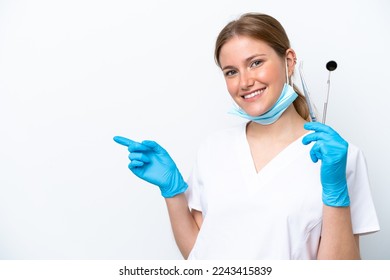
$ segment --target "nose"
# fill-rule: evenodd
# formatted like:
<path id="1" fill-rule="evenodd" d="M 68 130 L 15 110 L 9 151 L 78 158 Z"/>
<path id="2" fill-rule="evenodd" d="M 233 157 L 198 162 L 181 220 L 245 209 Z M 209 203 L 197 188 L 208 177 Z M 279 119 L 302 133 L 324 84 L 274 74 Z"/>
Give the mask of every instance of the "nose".
<path id="1" fill-rule="evenodd" d="M 242 72 L 240 78 L 240 86 L 241 90 L 247 90 L 251 88 L 254 85 L 255 81 L 255 80 L 249 72 L 245 71 L 246 72 Z"/>

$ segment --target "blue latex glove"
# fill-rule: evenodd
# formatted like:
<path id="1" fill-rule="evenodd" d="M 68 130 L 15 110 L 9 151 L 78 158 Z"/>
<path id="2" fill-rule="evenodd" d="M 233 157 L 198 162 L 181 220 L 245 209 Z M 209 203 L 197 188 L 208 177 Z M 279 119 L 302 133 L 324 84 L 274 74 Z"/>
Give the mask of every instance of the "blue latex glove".
<path id="1" fill-rule="evenodd" d="M 346 170 L 348 147 L 348 143 L 335 131 L 330 127 L 324 124 L 317 122 L 309 122 L 304 125 L 304 128 L 308 130 L 314 130 L 314 133 L 311 133 L 302 138 L 302 142 L 306 145 L 314 141 L 316 142 L 311 149 L 310 154 L 312 161 L 316 163 L 318 160 L 322 160 L 321 171 L 321 181 L 323 189 L 322 196 L 323 203 L 326 205 L 336 207 L 346 207 L 350 205 L 350 201 L 348 193 L 346 174 Z"/>
<path id="2" fill-rule="evenodd" d="M 162 197 L 169 198 L 184 192 L 188 186 L 186 182 L 183 179 L 176 165 L 165 149 L 155 142 L 146 140 L 141 143 L 119 136 L 115 136 L 114 141 L 120 144 L 128 147 L 130 163 L 128 167 L 135 175 L 144 180 L 159 187 L 161 191 Z"/>

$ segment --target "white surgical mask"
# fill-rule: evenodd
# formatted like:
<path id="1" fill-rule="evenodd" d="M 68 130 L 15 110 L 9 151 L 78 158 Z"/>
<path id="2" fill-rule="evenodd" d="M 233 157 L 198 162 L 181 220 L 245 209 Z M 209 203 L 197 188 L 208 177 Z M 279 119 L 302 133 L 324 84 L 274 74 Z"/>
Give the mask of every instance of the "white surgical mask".
<path id="1" fill-rule="evenodd" d="M 266 112 L 262 115 L 253 117 L 248 114 L 236 104 L 229 112 L 230 113 L 247 119 L 263 125 L 268 125 L 276 122 L 283 113 L 292 103 L 299 95 L 294 91 L 293 87 L 287 84 L 288 80 L 287 59 L 286 61 L 286 74 L 287 82 L 285 83 L 279 98 L 278 99 L 271 109 Z"/>

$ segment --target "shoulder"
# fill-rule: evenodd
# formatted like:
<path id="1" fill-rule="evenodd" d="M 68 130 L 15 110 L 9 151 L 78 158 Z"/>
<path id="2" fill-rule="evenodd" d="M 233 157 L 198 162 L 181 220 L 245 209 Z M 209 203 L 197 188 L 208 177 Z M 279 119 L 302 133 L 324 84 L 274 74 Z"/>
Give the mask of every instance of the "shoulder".
<path id="1" fill-rule="evenodd" d="M 203 155 L 209 157 L 210 155 L 214 155 L 222 153 L 223 155 L 227 151 L 232 149 L 232 147 L 236 147 L 238 143 L 240 143 L 245 135 L 246 127 L 246 123 L 241 123 L 235 125 L 217 130 L 211 133 L 204 138 L 200 143 L 198 150 L 198 156 Z"/>
<path id="2" fill-rule="evenodd" d="M 201 143 L 201 146 L 213 144 L 222 144 L 227 143 L 237 137 L 240 137 L 245 134 L 246 127 L 246 123 L 241 123 L 230 127 L 224 128 L 217 130 L 215 132 L 208 134 Z"/>

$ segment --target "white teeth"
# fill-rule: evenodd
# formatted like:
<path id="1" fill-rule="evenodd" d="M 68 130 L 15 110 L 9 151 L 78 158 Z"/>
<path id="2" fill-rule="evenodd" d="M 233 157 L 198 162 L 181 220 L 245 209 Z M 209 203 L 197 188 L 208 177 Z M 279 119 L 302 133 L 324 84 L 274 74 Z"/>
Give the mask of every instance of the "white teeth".
<path id="1" fill-rule="evenodd" d="M 244 99 L 248 99 L 258 95 L 262 93 L 262 91 L 263 93 L 265 89 L 261 89 L 263 90 L 258 90 L 250 94 L 244 96 L 243 95 Z"/>

